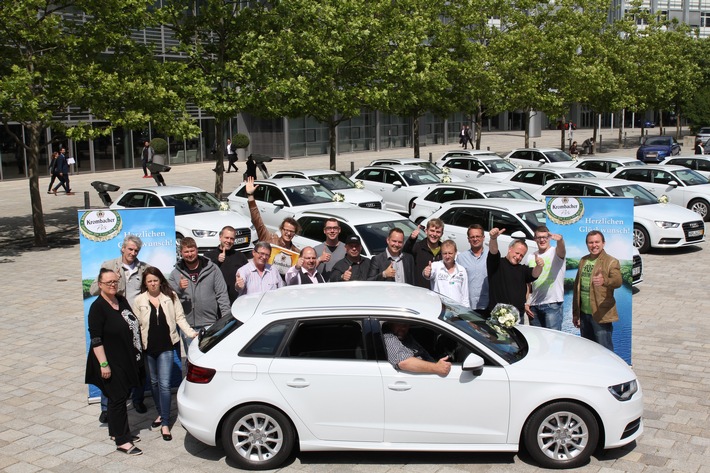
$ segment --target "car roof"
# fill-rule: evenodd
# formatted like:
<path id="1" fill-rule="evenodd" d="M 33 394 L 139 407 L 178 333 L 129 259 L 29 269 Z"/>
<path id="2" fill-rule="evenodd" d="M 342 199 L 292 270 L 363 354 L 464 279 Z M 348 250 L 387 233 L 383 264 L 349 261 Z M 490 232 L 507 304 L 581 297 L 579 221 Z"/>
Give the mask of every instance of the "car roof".
<path id="1" fill-rule="evenodd" d="M 341 174 L 340 172 L 332 170 L 326 169 L 308 169 L 304 170 L 286 170 L 278 171 L 273 174 L 271 180 L 274 176 L 286 174 L 301 174 L 305 176 L 309 176 L 329 174 Z"/>
<path id="2" fill-rule="evenodd" d="M 318 183 L 309 179 L 303 178 L 281 178 L 277 179 L 264 179 L 255 181 L 254 184 L 270 184 L 279 187 L 287 187 L 307 185 L 319 185 Z"/>
<path id="3" fill-rule="evenodd" d="M 408 157 L 406 158 L 393 157 L 391 158 L 379 158 L 372 161 L 370 165 L 378 165 L 372 163 L 388 161 L 398 161 L 400 164 L 415 163 L 429 162 L 430 161 L 419 158 Z"/>
<path id="4" fill-rule="evenodd" d="M 140 191 L 141 192 L 148 192 L 160 196 L 200 192 L 207 192 L 206 190 L 193 186 L 180 186 L 175 185 L 171 186 L 150 186 L 131 188 L 127 189 L 124 193 Z"/>
<path id="5" fill-rule="evenodd" d="M 366 166 L 358 170 L 358 172 L 367 169 L 386 169 L 393 170 L 399 172 L 412 170 L 421 171 L 424 169 L 420 166 L 414 165 L 375 165 L 373 166 Z"/>
<path id="6" fill-rule="evenodd" d="M 642 183 L 634 181 L 628 181 L 623 179 L 603 178 L 591 178 L 587 179 L 577 178 L 572 178 L 570 179 L 556 179 L 548 182 L 545 187 L 553 183 L 578 183 L 590 185 L 598 185 L 601 187 L 609 187 L 623 185 L 636 184 L 641 185 Z"/>
<path id="7" fill-rule="evenodd" d="M 600 161 L 623 162 L 630 162 L 637 161 L 643 163 L 634 157 L 609 156 L 605 156 L 601 157 L 597 156 L 586 156 L 584 157 L 580 157 L 578 160 L 580 163 L 586 161 Z"/>
<path id="8" fill-rule="evenodd" d="M 469 159 L 473 160 L 474 159 L 483 161 L 488 160 L 504 160 L 504 158 L 494 153 L 489 154 L 486 151 L 486 154 L 472 155 L 451 156 L 446 158 L 447 161 L 453 159 Z"/>
<path id="9" fill-rule="evenodd" d="M 494 198 L 490 199 L 478 199 L 456 200 L 447 202 L 442 204 L 442 208 L 455 206 L 460 207 L 493 208 L 510 211 L 514 213 L 531 211 L 544 210 L 545 204 L 537 201 L 517 199 Z"/>
<path id="10" fill-rule="evenodd" d="M 354 225 L 359 225 L 363 223 L 374 222 L 379 222 L 399 220 L 407 220 L 406 218 L 394 212 L 380 209 L 370 209 L 358 207 L 345 208 L 339 207 L 325 208 L 310 210 L 304 210 L 295 214 L 296 220 L 304 216 L 318 216 L 326 218 L 334 217 L 344 222 Z"/>
<path id="11" fill-rule="evenodd" d="M 330 317 L 337 313 L 348 314 L 354 309 L 362 309 L 395 311 L 403 316 L 424 316 L 429 320 L 436 320 L 441 312 L 442 303 L 439 295 L 429 290 L 407 284 L 358 281 L 354 281 L 347 284 L 328 284 L 288 286 L 272 291 L 238 298 L 234 305 L 235 309 L 232 313 L 239 314 L 238 318 L 243 321 L 257 312 L 266 317 L 277 316 L 281 318 L 296 318 L 316 312 L 325 311 Z M 258 300 L 258 312 L 256 309 L 255 300 Z M 240 310 L 241 305 L 248 310 Z"/>
<path id="12" fill-rule="evenodd" d="M 480 190 L 484 191 L 495 190 L 520 189 L 513 184 L 508 184 L 506 180 L 506 183 L 488 182 L 480 182 L 442 183 L 434 184 L 427 192 L 427 194 L 439 188 L 456 188 Z"/>
<path id="13" fill-rule="evenodd" d="M 558 174 L 562 174 L 566 172 L 571 173 L 578 172 L 582 172 L 586 171 L 575 168 L 570 167 L 570 168 L 557 167 L 539 166 L 541 167 L 527 168 L 522 168 L 518 169 L 511 175 L 516 175 L 521 172 L 528 172 L 532 171 L 536 172 L 541 171 L 553 173 Z"/>
<path id="14" fill-rule="evenodd" d="M 550 152 L 554 151 L 556 152 L 561 151 L 565 152 L 564 151 L 557 148 L 516 148 L 511 151 L 511 152 L 520 151 L 533 151 L 546 152 Z"/>
<path id="15" fill-rule="evenodd" d="M 667 164 L 664 165 L 660 164 L 655 164 L 651 165 L 648 165 L 642 168 L 645 169 L 657 170 L 672 171 L 677 171 L 682 170 L 687 172 L 688 168 L 679 165 Z"/>

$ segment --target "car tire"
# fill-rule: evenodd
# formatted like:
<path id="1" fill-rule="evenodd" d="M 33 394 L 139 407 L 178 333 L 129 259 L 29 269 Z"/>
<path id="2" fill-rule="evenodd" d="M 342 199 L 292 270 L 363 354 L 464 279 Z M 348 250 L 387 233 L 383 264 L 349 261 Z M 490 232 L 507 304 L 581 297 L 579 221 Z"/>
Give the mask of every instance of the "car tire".
<path id="1" fill-rule="evenodd" d="M 277 468 L 283 464 L 293 452 L 295 441 L 294 429 L 289 419 L 281 412 L 271 407 L 263 405 L 246 405 L 235 410 L 226 418 L 222 428 L 222 443 L 226 454 L 237 464 L 238 468 L 249 470 L 265 470 Z"/>
<path id="2" fill-rule="evenodd" d="M 640 225 L 634 224 L 633 233 L 633 244 L 641 254 L 646 253 L 651 249 L 649 233 Z"/>
<path id="3" fill-rule="evenodd" d="M 710 204 L 706 201 L 702 199 L 695 199 L 690 201 L 688 205 L 688 209 L 692 210 L 700 215 L 704 221 L 709 221 L 710 215 Z"/>
<path id="4" fill-rule="evenodd" d="M 534 460 L 543 468 L 554 469 L 563 469 L 576 468 L 587 463 L 592 453 L 596 450 L 599 437 L 599 428 L 595 417 L 587 408 L 575 403 L 559 401 L 543 406 L 532 414 L 527 421 L 523 429 L 523 439 L 525 447 Z"/>

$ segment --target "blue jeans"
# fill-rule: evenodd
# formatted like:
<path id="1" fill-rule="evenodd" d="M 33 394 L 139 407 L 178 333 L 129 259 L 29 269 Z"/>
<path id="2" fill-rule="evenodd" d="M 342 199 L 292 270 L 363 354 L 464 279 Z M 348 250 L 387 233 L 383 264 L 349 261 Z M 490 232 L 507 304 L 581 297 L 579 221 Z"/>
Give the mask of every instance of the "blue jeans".
<path id="1" fill-rule="evenodd" d="M 150 375 L 152 395 L 157 411 L 161 418 L 161 426 L 169 426 L 171 403 L 171 377 L 174 354 L 174 350 L 168 350 L 157 355 L 145 354 Z"/>
<path id="2" fill-rule="evenodd" d="M 528 317 L 530 325 L 553 329 L 557 330 L 561 330 L 562 326 L 563 312 L 563 302 L 556 302 L 554 303 L 542 304 L 534 306 L 530 306 L 530 310 L 534 314 L 534 318 Z"/>
<path id="3" fill-rule="evenodd" d="M 597 323 L 591 314 L 581 313 L 580 316 L 580 335 L 585 338 L 595 342 L 603 346 L 612 351 L 614 350 L 612 341 L 613 323 Z"/>

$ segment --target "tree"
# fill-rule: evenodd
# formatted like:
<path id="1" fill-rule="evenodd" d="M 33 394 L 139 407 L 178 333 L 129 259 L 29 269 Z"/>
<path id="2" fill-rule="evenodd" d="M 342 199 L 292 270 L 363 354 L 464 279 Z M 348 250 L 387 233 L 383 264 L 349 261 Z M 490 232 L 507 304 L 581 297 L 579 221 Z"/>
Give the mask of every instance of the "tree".
<path id="1" fill-rule="evenodd" d="M 140 0 L 14 0 L 0 4 L 0 44 L 5 45 L 0 63 L 0 119 L 7 132 L 28 155 L 29 186 L 31 198 L 34 241 L 35 246 L 47 246 L 47 239 L 39 187 L 39 168 L 40 138 L 49 127 L 70 137 L 91 138 L 107 132 L 106 128 L 98 128 L 84 124 L 67 126 L 63 121 L 70 106 L 89 111 L 99 119 L 112 119 L 114 126 L 128 125 L 148 120 L 150 115 L 132 108 L 141 101 L 134 93 L 141 87 L 141 95 L 151 88 L 152 81 L 133 74 L 143 66 L 146 51 L 131 41 L 131 30 L 143 26 L 148 16 L 148 2 Z M 162 87 L 156 87 L 150 101 L 161 102 L 166 98 Z M 13 132 L 9 126 L 12 122 L 22 125 L 26 133 L 25 138 Z M 109 104 L 122 104 L 107 114 Z M 132 60 L 126 62 L 124 53 L 129 54 Z M 144 110 L 148 104 L 142 102 L 139 109 Z"/>

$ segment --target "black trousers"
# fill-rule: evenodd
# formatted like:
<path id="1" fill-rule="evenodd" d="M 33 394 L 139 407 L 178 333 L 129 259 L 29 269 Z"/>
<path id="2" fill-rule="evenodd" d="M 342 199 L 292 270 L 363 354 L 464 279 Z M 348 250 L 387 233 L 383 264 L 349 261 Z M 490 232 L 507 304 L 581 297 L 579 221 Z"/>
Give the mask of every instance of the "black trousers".
<path id="1" fill-rule="evenodd" d="M 233 166 L 235 172 L 239 170 L 235 163 L 238 160 L 238 156 L 235 154 L 228 154 L 228 167 L 227 172 L 229 172 Z"/>
<path id="2" fill-rule="evenodd" d="M 108 398 L 108 427 L 109 435 L 115 438 L 115 444 L 119 446 L 132 441 L 132 437 L 128 422 L 127 408 L 126 404 L 129 396 L 130 390 L 117 397 L 112 397 Z"/>

